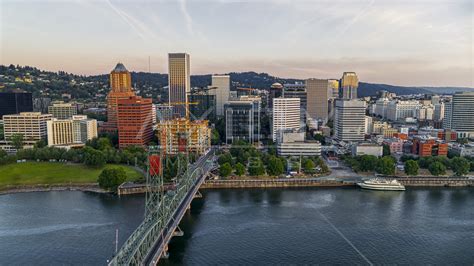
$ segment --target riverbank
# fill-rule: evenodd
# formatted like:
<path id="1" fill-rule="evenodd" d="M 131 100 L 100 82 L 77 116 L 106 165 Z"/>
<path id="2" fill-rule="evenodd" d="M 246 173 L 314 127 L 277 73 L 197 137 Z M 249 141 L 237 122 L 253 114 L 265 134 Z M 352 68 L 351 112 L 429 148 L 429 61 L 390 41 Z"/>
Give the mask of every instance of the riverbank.
<path id="1" fill-rule="evenodd" d="M 70 185 L 58 184 L 54 185 L 50 184 L 42 184 L 23 186 L 9 186 L 5 187 L 0 190 L 0 195 L 10 194 L 17 193 L 40 192 L 59 191 L 78 191 L 98 193 L 111 193 L 107 191 L 100 188 L 97 183 L 87 183 L 83 184 L 76 184 Z"/>

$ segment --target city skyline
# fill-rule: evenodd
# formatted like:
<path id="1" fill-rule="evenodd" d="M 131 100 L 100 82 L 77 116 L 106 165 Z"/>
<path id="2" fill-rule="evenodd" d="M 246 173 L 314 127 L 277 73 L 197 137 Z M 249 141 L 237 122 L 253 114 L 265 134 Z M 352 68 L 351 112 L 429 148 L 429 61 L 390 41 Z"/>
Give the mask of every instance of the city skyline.
<path id="1" fill-rule="evenodd" d="M 2 19 L 1 34 L 2 44 L 0 64 L 13 64 L 28 65 L 51 71 L 61 70 L 77 74 L 91 75 L 109 73 L 111 65 L 115 65 L 118 61 L 124 62 L 131 71 L 148 71 L 148 61 L 151 57 L 151 72 L 167 73 L 167 53 L 184 52 L 193 55 L 192 74 L 207 74 L 251 71 L 264 72 L 283 78 L 334 78 L 346 71 L 354 71 L 360 76 L 360 81 L 410 86 L 457 86 L 474 87 L 472 24 L 472 3 L 468 1 L 451 2 L 447 1 L 419 1 L 415 3 L 378 1 L 319 1 L 315 3 L 308 1 L 260 1 L 256 2 L 234 1 L 163 1 L 134 3 L 130 1 L 120 2 L 104 1 L 60 2 L 1 2 Z"/>

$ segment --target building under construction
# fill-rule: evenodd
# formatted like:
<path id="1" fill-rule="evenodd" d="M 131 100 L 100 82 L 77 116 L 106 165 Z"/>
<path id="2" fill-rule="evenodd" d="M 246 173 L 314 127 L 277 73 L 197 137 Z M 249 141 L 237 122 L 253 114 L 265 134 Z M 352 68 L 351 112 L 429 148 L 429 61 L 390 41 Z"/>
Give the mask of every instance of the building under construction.
<path id="1" fill-rule="evenodd" d="M 157 134 L 162 149 L 165 154 L 175 154 L 185 152 L 194 152 L 200 154 L 204 153 L 208 149 L 210 148 L 211 142 L 211 129 L 209 128 L 207 120 L 198 120 L 192 121 L 187 118 L 175 118 L 175 119 L 164 121 L 157 125 Z"/>

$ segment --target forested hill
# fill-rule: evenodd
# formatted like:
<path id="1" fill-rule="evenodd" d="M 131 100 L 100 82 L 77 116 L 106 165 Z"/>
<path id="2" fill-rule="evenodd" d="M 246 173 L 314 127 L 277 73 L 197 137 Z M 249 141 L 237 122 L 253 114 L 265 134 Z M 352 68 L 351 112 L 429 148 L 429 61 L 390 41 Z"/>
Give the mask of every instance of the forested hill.
<path id="1" fill-rule="evenodd" d="M 12 65 L 8 66 L 0 65 L 0 91 L 9 91 L 18 89 L 31 92 L 37 97 L 41 95 L 48 95 L 53 98 L 61 98 L 61 94 L 71 94 L 72 98 L 79 99 L 90 99 L 103 100 L 109 89 L 108 80 L 109 76 L 106 74 L 102 75 L 90 76 L 77 75 L 61 71 L 59 72 L 53 72 L 43 71 L 34 67 L 25 66 L 25 67 Z M 474 90 L 473 88 L 446 87 L 407 87 L 360 82 L 358 93 L 360 97 L 375 95 L 380 90 L 386 90 L 401 95 L 405 94 L 428 93 L 452 93 L 456 91 L 465 91 Z M 246 72 L 231 72 L 230 74 L 233 87 L 249 87 L 261 89 L 268 89 L 273 83 L 278 82 L 283 84 L 287 83 L 302 82 L 302 80 L 289 78 L 280 78 L 272 76 L 266 73 Z M 167 86 L 167 74 L 138 72 L 132 72 L 132 79 L 134 86 L 141 95 L 154 98 L 161 94 L 165 93 L 163 87 Z M 193 87 L 201 87 L 210 85 L 211 81 L 211 74 L 207 75 L 195 75 L 191 76 L 191 83 Z"/>

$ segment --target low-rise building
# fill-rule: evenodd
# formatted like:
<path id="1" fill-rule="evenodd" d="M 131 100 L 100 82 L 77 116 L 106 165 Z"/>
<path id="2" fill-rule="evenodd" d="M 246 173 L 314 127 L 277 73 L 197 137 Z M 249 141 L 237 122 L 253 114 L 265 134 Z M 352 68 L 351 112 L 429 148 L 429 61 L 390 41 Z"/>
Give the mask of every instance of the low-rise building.
<path id="1" fill-rule="evenodd" d="M 388 146 L 390 150 L 391 154 L 398 153 L 402 153 L 403 151 L 403 143 L 404 143 L 401 139 L 393 138 L 391 139 L 387 139 L 383 141 L 383 144 Z"/>
<path id="2" fill-rule="evenodd" d="M 176 154 L 180 152 L 194 152 L 201 154 L 211 147 L 211 130 L 208 125 L 208 120 L 196 120 L 192 121 L 185 118 L 177 118 L 175 119 L 165 121 L 157 125 L 157 133 L 160 144 L 164 152 L 168 154 Z"/>
<path id="3" fill-rule="evenodd" d="M 412 151 L 412 153 L 421 156 L 419 157 L 434 156 L 447 156 L 448 152 L 448 144 L 441 141 L 436 138 L 432 138 L 424 136 L 417 136 L 413 138 Z"/>
<path id="4" fill-rule="evenodd" d="M 283 156 L 317 156 L 321 155 L 321 146 L 320 142 L 316 141 L 311 141 L 305 140 L 305 132 L 297 133 L 289 132 L 287 133 L 283 133 L 279 135 L 279 141 L 278 139 L 277 149 L 278 155 Z"/>
<path id="5" fill-rule="evenodd" d="M 462 145 L 457 143 L 449 146 L 449 151 L 450 151 L 455 154 L 460 156 L 463 157 L 469 156 L 470 157 L 474 157 L 474 143 L 472 142 Z"/>
<path id="6" fill-rule="evenodd" d="M 62 101 L 56 101 L 58 102 L 53 102 L 52 105 L 48 106 L 48 113 L 52 115 L 54 117 L 52 118 L 63 119 L 69 119 L 73 117 L 71 116 L 77 115 L 77 107 L 75 104 L 69 103 L 65 103 Z"/>
<path id="7" fill-rule="evenodd" d="M 353 144 L 351 148 L 352 156 L 371 155 L 379 157 L 383 155 L 383 146 L 377 145 L 379 144 L 369 143 L 360 143 L 358 144 Z"/>

